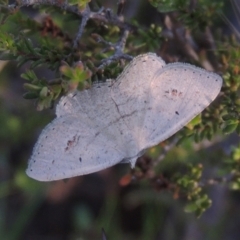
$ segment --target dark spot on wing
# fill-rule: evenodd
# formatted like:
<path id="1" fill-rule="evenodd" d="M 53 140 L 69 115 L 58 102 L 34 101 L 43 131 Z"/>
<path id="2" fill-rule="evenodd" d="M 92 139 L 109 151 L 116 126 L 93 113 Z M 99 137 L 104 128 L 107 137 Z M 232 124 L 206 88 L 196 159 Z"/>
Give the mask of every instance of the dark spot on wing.
<path id="1" fill-rule="evenodd" d="M 172 93 L 171 91 L 172 96 L 177 96 L 178 90 L 176 89 L 172 89 Z"/>
<path id="2" fill-rule="evenodd" d="M 179 115 L 179 113 L 180 112 L 176 111 L 175 114 Z"/>
<path id="3" fill-rule="evenodd" d="M 80 136 L 75 135 L 71 140 L 68 140 L 67 145 L 65 148 L 65 151 L 67 151 L 76 146 L 78 143 Z"/>
<path id="4" fill-rule="evenodd" d="M 96 138 L 100 133 L 101 132 L 97 132 L 95 135 Z"/>
<path id="5" fill-rule="evenodd" d="M 80 157 L 79 156 L 79 161 L 82 162 L 82 158 Z"/>

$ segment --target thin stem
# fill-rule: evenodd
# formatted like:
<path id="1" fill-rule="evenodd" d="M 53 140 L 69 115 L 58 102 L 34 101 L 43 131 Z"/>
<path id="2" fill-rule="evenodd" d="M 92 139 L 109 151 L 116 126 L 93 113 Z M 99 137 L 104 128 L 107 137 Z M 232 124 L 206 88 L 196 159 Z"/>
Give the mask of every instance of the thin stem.
<path id="1" fill-rule="evenodd" d="M 107 9 L 103 8 L 96 12 L 92 11 L 87 3 L 85 10 L 80 10 L 77 5 L 69 5 L 66 0 L 62 2 L 57 0 L 20 0 L 19 2 L 8 6 L 10 8 L 20 8 L 24 6 L 37 5 L 49 5 L 58 7 L 63 9 L 68 12 L 73 13 L 77 15 L 82 18 L 76 37 L 73 44 L 73 49 L 77 48 L 79 40 L 81 38 L 87 23 L 89 19 L 117 26 L 122 30 L 122 34 L 119 40 L 116 44 L 111 43 L 104 40 L 99 36 L 98 39 L 99 42 L 102 42 L 109 47 L 113 48 L 115 51 L 114 55 L 106 59 L 104 59 L 98 69 L 100 69 L 107 65 L 111 64 L 112 62 L 121 59 L 125 59 L 130 60 L 133 58 L 129 55 L 123 53 L 129 32 L 134 27 L 128 24 L 123 21 L 123 18 L 113 13 L 111 9 Z M 125 3 L 125 0 L 119 0 L 118 5 L 119 3 L 118 14 L 120 14 Z"/>
<path id="2" fill-rule="evenodd" d="M 175 147 L 175 146 L 179 139 L 176 137 L 174 137 L 170 143 L 163 147 L 162 153 L 160 155 L 157 159 L 157 160 L 154 161 L 153 166 L 154 167 L 156 167 L 159 163 L 160 162 L 164 159 L 169 151 L 174 147 Z"/>
<path id="3" fill-rule="evenodd" d="M 88 4 L 82 13 L 82 20 L 80 25 L 79 28 L 76 38 L 75 37 L 73 48 L 76 48 L 78 44 L 78 42 L 80 39 L 83 33 L 83 32 L 88 20 L 89 20 L 90 15 L 90 11 L 91 12 L 89 7 Z"/>

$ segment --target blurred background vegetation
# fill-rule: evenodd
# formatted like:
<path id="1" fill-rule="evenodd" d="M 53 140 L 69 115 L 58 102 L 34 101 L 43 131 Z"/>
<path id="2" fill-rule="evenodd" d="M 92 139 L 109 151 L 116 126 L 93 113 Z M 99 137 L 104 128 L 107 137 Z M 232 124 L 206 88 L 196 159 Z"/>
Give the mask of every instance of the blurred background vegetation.
<path id="1" fill-rule="evenodd" d="M 34 0 L 11 2 L 0 0 L 0 180 L 0 239 L 86 239 L 143 240 L 147 239 L 182 240 L 222 239 L 233 240 L 239 239 L 240 231 L 240 118 L 239 31 L 240 6 L 238 1 L 196 0 L 160 0 L 118 1 L 93 1 L 83 0 L 64 2 L 47 1 L 37 4 Z M 122 51 L 130 57 L 147 52 L 157 52 L 167 63 L 177 61 L 190 63 L 221 74 L 225 82 L 221 93 L 214 103 L 186 127 L 170 139 L 149 150 L 138 162 L 137 167 L 132 171 L 128 165 L 118 165 L 100 172 L 63 181 L 43 183 L 28 178 L 25 173 L 26 166 L 37 138 L 44 126 L 54 118 L 54 106 L 60 96 L 75 88 L 82 89 L 87 88 L 95 81 L 117 76 L 128 61 L 122 52 L 116 55 L 116 46 L 124 42 L 123 38 L 127 42 Z M 87 19 L 88 6 L 95 15 Z M 79 26 L 83 26 L 84 31 L 78 40 Z M 100 61 L 115 56 L 115 61 L 106 62 Z M 85 27 L 81 21 L 88 21 Z M 102 227 L 107 235 L 102 235 Z"/>

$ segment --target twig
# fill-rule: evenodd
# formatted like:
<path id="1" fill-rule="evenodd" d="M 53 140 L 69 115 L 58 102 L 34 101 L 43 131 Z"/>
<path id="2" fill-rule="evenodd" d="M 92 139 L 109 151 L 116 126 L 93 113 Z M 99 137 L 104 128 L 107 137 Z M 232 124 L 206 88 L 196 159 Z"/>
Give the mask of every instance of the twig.
<path id="1" fill-rule="evenodd" d="M 85 6 L 87 7 L 83 10 L 82 15 L 82 20 L 80 25 L 79 28 L 77 35 L 74 41 L 73 48 L 76 48 L 78 44 L 78 42 L 80 39 L 83 33 L 83 32 L 88 20 L 89 20 L 90 14 L 91 13 L 90 9 L 88 5 Z"/>
<path id="2" fill-rule="evenodd" d="M 213 178 L 201 181 L 198 185 L 201 187 L 212 185 L 214 185 L 224 183 L 228 183 L 232 182 L 237 176 L 235 175 L 237 174 L 231 173 L 227 175 L 226 176 Z"/>
<path id="3" fill-rule="evenodd" d="M 118 15 L 114 14 L 111 9 L 107 9 L 103 8 L 96 12 L 92 12 L 88 4 L 87 4 L 85 9 L 81 11 L 76 5 L 68 5 L 67 1 L 63 2 L 56 0 L 19 0 L 19 2 L 8 6 L 11 9 L 15 9 L 20 8 L 24 6 L 37 5 L 49 5 L 58 7 L 63 9 L 68 12 L 75 14 L 82 18 L 82 20 L 78 30 L 78 32 L 74 41 L 73 48 L 74 50 L 77 46 L 79 41 L 82 36 L 85 27 L 89 19 L 95 20 L 99 22 L 99 21 L 117 26 L 122 30 L 122 34 L 118 42 L 114 44 L 107 42 L 101 38 L 99 38 L 99 43 L 100 41 L 114 49 L 115 51 L 114 55 L 108 58 L 103 60 L 101 65 L 97 68 L 100 69 L 108 65 L 114 61 L 121 59 L 131 60 L 133 58 L 129 55 L 123 53 L 128 35 L 129 31 L 133 29 L 133 26 L 124 22 L 122 17 L 118 16 L 122 12 L 125 0 L 119 0 Z"/>
<path id="4" fill-rule="evenodd" d="M 106 234 L 103 228 L 102 229 L 102 240 L 107 240 Z"/>
<path id="5" fill-rule="evenodd" d="M 179 139 L 176 137 L 174 137 L 170 143 L 168 145 L 164 146 L 162 152 L 158 158 L 153 162 L 153 167 L 155 167 L 159 164 L 158 163 L 162 161 L 170 150 L 174 147 L 175 147 L 175 146 Z"/>
<path id="6" fill-rule="evenodd" d="M 118 3 L 117 16 L 121 16 L 124 8 L 124 6 L 126 2 L 126 0 L 118 0 L 118 1 L 117 5 Z"/>
<path id="7" fill-rule="evenodd" d="M 101 69 L 106 66 L 110 64 L 114 61 L 121 59 L 133 60 L 132 59 L 133 57 L 127 54 L 123 53 L 124 47 L 125 49 L 126 40 L 128 36 L 129 32 L 128 30 L 124 30 L 122 35 L 117 43 L 115 44 L 110 43 L 102 39 L 101 41 L 106 44 L 110 47 L 114 49 L 115 51 L 115 52 L 111 57 L 104 59 L 101 62 L 103 63 L 97 68 L 100 69 Z"/>
<path id="8" fill-rule="evenodd" d="M 86 11 L 81 11 L 77 6 L 73 5 L 69 5 L 65 2 L 63 2 L 56 0 L 19 0 L 19 2 L 17 3 L 12 4 L 7 7 L 12 8 L 20 8 L 24 6 L 39 5 L 46 5 L 55 6 L 63 9 L 68 12 L 73 13 L 83 18 L 87 14 L 89 18 L 90 19 L 100 21 L 117 26 L 122 29 L 129 29 L 129 30 L 134 28 L 133 26 L 127 23 L 123 22 L 121 18 L 114 14 L 112 12 L 110 9 L 106 9 L 102 7 L 99 11 L 95 12 L 91 11 L 88 5 L 87 6 L 89 12 L 86 13 Z"/>

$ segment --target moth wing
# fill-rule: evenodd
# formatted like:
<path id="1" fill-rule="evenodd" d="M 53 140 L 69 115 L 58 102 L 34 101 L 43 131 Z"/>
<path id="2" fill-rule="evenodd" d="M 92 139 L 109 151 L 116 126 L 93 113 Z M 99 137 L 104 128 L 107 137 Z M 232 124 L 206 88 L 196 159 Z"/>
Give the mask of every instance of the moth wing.
<path id="1" fill-rule="evenodd" d="M 59 108 L 57 106 L 57 118 L 47 126 L 42 132 L 34 148 L 33 153 L 29 161 L 27 173 L 32 178 L 42 181 L 50 181 L 82 175 L 98 171 L 114 165 L 134 155 L 138 150 L 131 133 L 126 127 L 124 119 L 119 114 L 118 110 L 109 93 L 110 89 L 108 85 L 103 84 L 100 88 L 96 87 L 81 92 L 77 92 L 61 99 Z M 64 101 L 67 104 L 63 105 Z"/>
<path id="2" fill-rule="evenodd" d="M 116 105 L 121 116 L 123 117 L 129 132 L 131 132 L 136 142 L 138 151 L 135 155 L 130 161 L 133 167 L 137 158 L 143 154 L 140 144 L 142 138 L 146 137 L 141 134 L 141 130 L 145 117 L 147 109 L 149 106 L 149 91 L 151 80 L 157 72 L 165 66 L 165 62 L 159 57 L 152 53 L 146 53 L 138 56 L 126 67 L 121 75 L 117 79 L 113 84 L 112 89 L 112 97 Z"/>
<path id="3" fill-rule="evenodd" d="M 214 100 L 220 92 L 222 84 L 222 78 L 216 74 L 194 66 L 189 64 L 179 63 L 172 64 L 169 64 L 157 72 L 151 81 L 149 95 L 149 106 L 147 109 L 143 124 L 141 128 L 141 140 L 141 145 L 140 149 L 145 149 L 154 146 L 160 142 L 163 141 L 173 135 L 200 113 Z"/>

